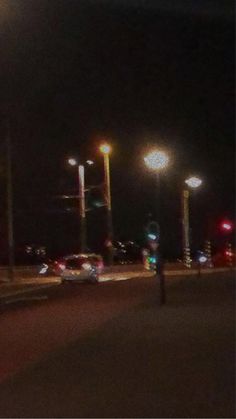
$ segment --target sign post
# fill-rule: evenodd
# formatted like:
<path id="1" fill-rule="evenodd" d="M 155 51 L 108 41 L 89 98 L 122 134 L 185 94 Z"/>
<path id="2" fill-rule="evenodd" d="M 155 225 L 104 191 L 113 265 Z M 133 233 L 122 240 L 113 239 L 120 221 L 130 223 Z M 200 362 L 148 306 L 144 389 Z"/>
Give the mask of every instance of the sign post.
<path id="1" fill-rule="evenodd" d="M 150 253 L 155 259 L 155 268 L 157 280 L 159 281 L 160 287 L 160 304 L 162 305 L 166 304 L 166 300 L 165 279 L 163 261 L 163 259 L 160 250 L 160 228 L 158 223 L 154 221 L 152 221 L 147 224 L 146 229 L 146 236 Z"/>

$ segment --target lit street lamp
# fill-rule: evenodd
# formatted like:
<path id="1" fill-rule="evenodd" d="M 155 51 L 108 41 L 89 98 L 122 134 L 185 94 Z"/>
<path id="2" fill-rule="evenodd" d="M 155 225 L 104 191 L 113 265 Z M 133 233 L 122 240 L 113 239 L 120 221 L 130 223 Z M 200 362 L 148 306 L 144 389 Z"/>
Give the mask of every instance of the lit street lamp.
<path id="1" fill-rule="evenodd" d="M 72 166 L 77 166 L 78 171 L 78 175 L 79 197 L 79 205 L 80 227 L 80 251 L 85 253 L 86 249 L 87 236 L 86 233 L 86 222 L 85 201 L 85 182 L 84 169 L 84 165 L 78 164 L 77 160 L 73 158 L 69 158 L 68 163 Z M 92 165 L 93 161 L 89 160 L 85 163 Z"/>
<path id="2" fill-rule="evenodd" d="M 165 169 L 168 165 L 169 161 L 169 156 L 163 151 L 158 150 L 154 150 L 144 157 L 144 161 L 147 167 L 156 173 L 157 186 L 158 185 L 159 198 L 156 204 L 157 210 L 158 208 L 158 212 L 157 216 L 160 217 L 159 209 L 160 197 L 160 172 Z"/>
<path id="3" fill-rule="evenodd" d="M 144 157 L 145 165 L 146 163 L 147 167 L 153 170 L 158 172 L 161 169 L 163 169 L 168 165 L 169 159 L 168 155 L 164 152 L 155 150 L 157 151 L 150 152 L 147 156 Z"/>
<path id="4" fill-rule="evenodd" d="M 104 177 L 105 195 L 105 199 L 107 210 L 107 246 L 109 250 L 109 262 L 108 260 L 109 265 L 113 265 L 113 246 L 112 242 L 113 238 L 113 230 L 112 215 L 111 196 L 110 175 L 110 167 L 109 156 L 111 152 L 111 147 L 108 143 L 104 143 L 99 148 L 104 157 Z"/>
<path id="5" fill-rule="evenodd" d="M 189 189 L 185 188 L 182 192 L 182 217 L 183 239 L 183 261 L 186 266 L 190 268 L 191 266 L 190 249 L 189 228 Z M 190 188 L 195 189 L 199 187 L 202 183 L 202 180 L 199 178 L 194 176 L 185 180 L 185 184 Z"/>
<path id="6" fill-rule="evenodd" d="M 148 234 L 148 239 L 150 240 L 149 245 L 151 252 L 154 252 L 156 263 L 156 271 L 160 281 L 160 304 L 166 304 L 165 280 L 163 265 L 162 259 L 160 251 L 160 231 L 158 223 L 153 223 L 156 224 L 156 229 L 158 230 L 158 234 Z M 169 156 L 163 151 L 158 150 L 154 150 L 144 157 L 144 162 L 148 168 L 155 172 L 158 185 L 158 190 L 159 196 L 157 200 L 156 204 L 158 211 L 157 217 L 161 218 L 160 217 L 160 211 L 159 213 L 160 205 L 160 172 L 166 168 L 169 162 Z"/>

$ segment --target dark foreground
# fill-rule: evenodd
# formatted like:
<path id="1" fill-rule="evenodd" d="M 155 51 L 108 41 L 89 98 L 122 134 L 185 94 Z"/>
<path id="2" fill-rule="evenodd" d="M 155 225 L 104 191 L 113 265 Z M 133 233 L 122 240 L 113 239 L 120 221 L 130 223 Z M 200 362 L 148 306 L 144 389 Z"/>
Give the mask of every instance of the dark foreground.
<path id="1" fill-rule="evenodd" d="M 80 285 L 76 288 L 56 290 L 55 294 L 48 292 L 49 299 L 40 301 L 31 306 L 20 306 L 10 311 L 4 311 L 0 317 L 0 328 L 2 352 L 1 360 L 2 380 L 0 387 L 0 417 L 154 417 L 197 417 L 201 418 L 216 417 L 224 418 L 235 417 L 235 291 L 233 274 L 214 277 L 171 279 L 167 281 L 168 301 L 166 307 L 160 307 L 158 301 L 158 286 L 153 278 L 138 279 L 115 283 L 106 283 L 95 286 Z"/>

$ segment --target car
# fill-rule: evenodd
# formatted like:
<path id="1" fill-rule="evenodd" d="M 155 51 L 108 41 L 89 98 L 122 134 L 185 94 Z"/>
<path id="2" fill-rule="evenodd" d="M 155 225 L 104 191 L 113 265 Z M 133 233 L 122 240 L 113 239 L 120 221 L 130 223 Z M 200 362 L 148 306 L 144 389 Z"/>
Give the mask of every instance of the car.
<path id="1" fill-rule="evenodd" d="M 233 249 L 231 250 L 227 248 L 220 251 L 219 251 L 212 256 L 212 260 L 213 264 L 215 267 L 219 267 L 230 266 L 230 265 L 235 266 L 236 264 L 236 251 Z"/>
<path id="2" fill-rule="evenodd" d="M 41 274 L 48 275 L 52 274 L 61 277 L 63 283 L 67 282 L 76 281 L 87 281 L 93 283 L 97 283 L 99 279 L 99 274 L 103 273 L 104 266 L 102 256 L 94 254 L 90 254 L 72 254 L 61 258 L 53 262 L 45 264 L 41 267 Z"/>

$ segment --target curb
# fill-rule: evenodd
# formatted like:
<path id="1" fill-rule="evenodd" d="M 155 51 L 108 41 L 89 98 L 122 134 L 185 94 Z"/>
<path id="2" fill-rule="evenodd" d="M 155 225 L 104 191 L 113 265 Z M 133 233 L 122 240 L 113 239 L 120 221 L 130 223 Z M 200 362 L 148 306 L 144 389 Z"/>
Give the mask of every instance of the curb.
<path id="1" fill-rule="evenodd" d="M 199 275 L 212 273 L 225 272 L 231 272 L 236 270 L 236 267 L 231 267 L 233 268 L 228 267 L 226 268 L 208 268 L 183 270 L 173 271 L 164 270 L 164 274 L 168 276 L 174 276 L 185 275 L 183 276 L 192 275 Z"/>
<path id="2" fill-rule="evenodd" d="M 0 304 L 1 304 L 12 298 L 19 296 L 23 296 L 27 294 L 33 293 L 45 289 L 56 287 L 61 284 L 58 282 L 50 282 L 43 284 L 34 284 L 34 286 L 30 286 L 24 289 L 24 288 L 13 291 L 10 291 L 1 296 L 0 297 Z M 164 270 L 164 274 L 167 276 L 186 276 L 197 275 L 212 274 L 220 272 L 231 272 L 236 270 L 236 266 L 231 268 L 204 268 L 200 269 L 168 270 Z M 122 279 L 110 278 L 100 281 L 103 282 L 113 282 L 123 280 L 133 279 L 144 276 L 147 277 L 151 277 L 155 275 L 155 273 L 150 271 L 142 271 L 134 273 L 135 272 L 129 272 L 125 273 L 124 271 L 121 275 L 125 275 Z"/>
<path id="3" fill-rule="evenodd" d="M 47 284 L 37 285 L 33 287 L 29 287 L 26 289 L 19 289 L 15 291 L 10 291 L 2 296 L 0 296 L 0 304 L 3 304 L 8 302 L 5 300 L 10 300 L 15 297 L 20 296 L 24 296 L 24 295 L 40 291 L 41 290 L 50 288 L 55 287 L 59 285 L 59 283 L 49 283 Z"/>

